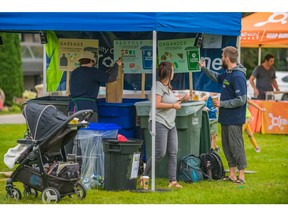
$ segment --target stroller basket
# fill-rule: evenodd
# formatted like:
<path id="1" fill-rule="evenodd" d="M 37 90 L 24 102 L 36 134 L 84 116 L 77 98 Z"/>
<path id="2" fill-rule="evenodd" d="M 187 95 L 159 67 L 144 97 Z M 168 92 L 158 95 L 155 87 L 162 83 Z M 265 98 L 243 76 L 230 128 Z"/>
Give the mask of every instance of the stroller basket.
<path id="1" fill-rule="evenodd" d="M 70 166 L 65 166 L 69 168 L 63 168 L 63 173 L 68 169 L 72 169 L 73 171 L 78 168 L 78 173 L 74 175 L 76 177 L 74 178 L 69 178 L 71 179 L 61 177 L 47 174 L 48 186 L 57 188 L 59 190 L 60 194 L 66 194 L 73 193 L 74 191 L 74 186 L 77 181 L 78 181 L 79 171 L 79 164 L 75 164 Z M 21 180 L 22 183 L 27 185 L 40 191 L 43 191 L 44 187 L 43 180 L 43 176 L 41 176 L 40 171 L 41 170 L 37 169 L 25 165 L 17 174 L 15 177 L 15 180 Z"/>

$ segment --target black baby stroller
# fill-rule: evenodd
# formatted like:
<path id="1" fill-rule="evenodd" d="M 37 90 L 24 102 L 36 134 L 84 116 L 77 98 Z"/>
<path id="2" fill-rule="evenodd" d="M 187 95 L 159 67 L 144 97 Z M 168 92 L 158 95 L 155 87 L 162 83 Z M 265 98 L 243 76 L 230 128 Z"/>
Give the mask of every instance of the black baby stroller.
<path id="1" fill-rule="evenodd" d="M 21 182 L 24 186 L 24 195 L 37 197 L 38 191 L 42 192 L 42 200 L 47 203 L 52 202 L 58 202 L 62 197 L 67 196 L 71 197 L 75 195 L 80 199 L 86 198 L 86 189 L 77 181 L 80 179 L 79 164 L 74 162 L 67 162 L 67 158 L 64 146 L 68 143 L 73 140 L 76 135 L 77 130 L 88 125 L 87 121 L 93 114 L 93 110 L 82 110 L 69 117 L 57 110 L 55 106 L 51 105 L 40 105 L 29 101 L 24 107 L 22 111 L 27 123 L 27 133 L 24 139 L 18 139 L 18 146 L 21 145 L 21 153 L 15 161 L 15 164 L 19 164 L 6 183 L 7 198 L 12 198 L 17 200 L 21 199 L 21 194 L 20 190 L 14 187 L 13 182 Z M 83 120 L 79 124 L 75 118 Z"/>

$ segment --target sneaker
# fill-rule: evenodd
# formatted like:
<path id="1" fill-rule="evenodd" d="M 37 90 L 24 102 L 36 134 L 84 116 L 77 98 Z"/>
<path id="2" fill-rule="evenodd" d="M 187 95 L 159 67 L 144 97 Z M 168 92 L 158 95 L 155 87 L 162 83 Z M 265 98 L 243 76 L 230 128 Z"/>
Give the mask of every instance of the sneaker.
<path id="1" fill-rule="evenodd" d="M 255 149 L 256 153 L 260 153 L 260 147 L 256 147 Z"/>
<path id="2" fill-rule="evenodd" d="M 215 149 L 216 152 L 220 152 L 220 147 L 217 146 Z"/>

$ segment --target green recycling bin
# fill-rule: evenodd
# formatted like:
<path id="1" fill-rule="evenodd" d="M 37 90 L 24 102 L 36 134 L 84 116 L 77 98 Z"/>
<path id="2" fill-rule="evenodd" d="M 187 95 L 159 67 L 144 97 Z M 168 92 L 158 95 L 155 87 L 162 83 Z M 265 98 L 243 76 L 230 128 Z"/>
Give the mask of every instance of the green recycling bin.
<path id="1" fill-rule="evenodd" d="M 177 111 L 176 116 L 176 125 L 178 136 L 178 145 L 177 164 L 179 165 L 182 157 L 186 155 L 193 154 L 197 156 L 200 154 L 200 139 L 202 120 L 202 110 L 206 103 L 202 101 L 190 101 L 188 102 L 183 102 L 181 109 Z M 152 138 L 150 133 L 148 129 L 148 122 L 151 105 L 151 101 L 144 101 L 135 103 L 137 115 L 140 117 L 140 128 L 143 130 L 147 159 L 151 156 L 151 148 Z M 167 178 L 168 172 L 168 167 L 167 156 L 165 156 L 161 162 L 156 166 L 156 177 Z"/>
<path id="2" fill-rule="evenodd" d="M 136 186 L 138 173 L 140 160 L 140 151 L 144 140 L 136 139 L 129 139 L 124 142 L 118 141 L 118 139 L 104 138 L 102 139 L 104 154 L 104 189 L 109 191 L 126 190 L 135 190 Z"/>
<path id="3" fill-rule="evenodd" d="M 208 112 L 204 110 L 202 112 L 202 122 L 200 138 L 200 147 L 199 154 L 206 153 L 208 153 L 211 147 L 210 130 L 210 121 L 209 119 Z"/>

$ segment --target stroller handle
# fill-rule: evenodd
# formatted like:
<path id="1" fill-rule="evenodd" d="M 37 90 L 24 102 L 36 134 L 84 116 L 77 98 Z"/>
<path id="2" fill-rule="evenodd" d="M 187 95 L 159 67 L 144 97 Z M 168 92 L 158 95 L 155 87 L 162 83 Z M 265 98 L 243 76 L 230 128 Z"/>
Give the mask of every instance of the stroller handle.
<path id="1" fill-rule="evenodd" d="M 93 110 L 89 109 L 85 110 L 81 110 L 75 113 L 69 117 L 69 121 L 74 119 L 75 118 L 82 116 L 80 117 L 82 118 L 86 121 L 87 121 L 91 118 L 93 114 Z M 84 119 L 83 117 L 84 115 Z"/>

